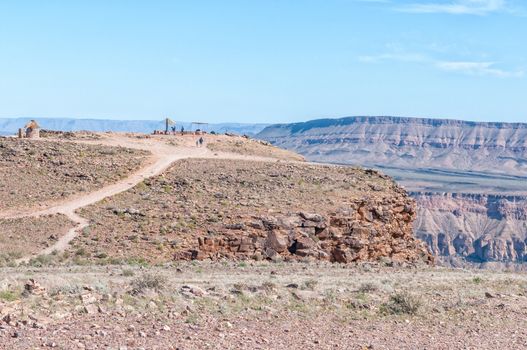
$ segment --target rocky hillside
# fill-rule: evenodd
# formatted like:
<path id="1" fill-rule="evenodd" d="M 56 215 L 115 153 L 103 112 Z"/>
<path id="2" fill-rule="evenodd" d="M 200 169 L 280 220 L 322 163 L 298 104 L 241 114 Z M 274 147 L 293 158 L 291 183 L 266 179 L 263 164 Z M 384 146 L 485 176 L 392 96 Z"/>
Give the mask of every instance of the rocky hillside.
<path id="1" fill-rule="evenodd" d="M 0 219 L 0 266 L 14 264 L 16 259 L 22 258 L 26 256 L 36 254 L 51 245 L 61 236 L 74 226 L 73 224 L 66 216 L 58 214 L 59 215 L 48 215 L 35 218 Z"/>
<path id="2" fill-rule="evenodd" d="M 418 222 L 416 226 L 416 234 L 427 242 L 430 248 L 437 256 L 461 258 L 468 261 L 483 262 L 495 261 L 508 262 L 525 262 L 525 251 L 527 199 L 527 124 L 517 123 L 484 123 L 416 118 L 376 117 L 352 117 L 333 120 L 328 119 L 294 124 L 269 126 L 257 136 L 278 146 L 299 152 L 313 161 L 353 164 L 382 169 L 411 191 L 418 202 Z"/>
<path id="3" fill-rule="evenodd" d="M 180 161 L 161 176 L 150 179 L 126 192 L 84 209 L 79 213 L 92 221 L 89 232 L 75 239 L 73 249 L 89 260 L 106 259 L 132 259 L 151 262 L 165 262 L 174 260 L 209 259 L 216 260 L 226 258 L 238 260 L 253 259 L 260 260 L 265 259 L 280 260 L 316 259 L 344 263 L 384 258 L 409 262 L 421 261 L 430 262 L 431 258 L 423 243 L 413 239 L 412 226 L 415 215 L 414 201 L 389 178 L 376 172 L 344 167 L 317 166 L 304 164 L 289 164 L 279 161 L 271 163 L 254 161 L 195 159 Z"/>
<path id="4" fill-rule="evenodd" d="M 296 151 L 312 160 L 360 164 L 366 165 L 389 164 L 393 166 L 407 168 L 427 167 L 434 168 L 451 168 L 478 171 L 488 171 L 522 175 L 527 174 L 527 124 L 515 123 L 482 123 L 452 120 L 386 117 L 349 117 L 351 118 L 318 120 L 302 123 L 275 125 L 267 127 L 257 136 L 278 146 Z"/>

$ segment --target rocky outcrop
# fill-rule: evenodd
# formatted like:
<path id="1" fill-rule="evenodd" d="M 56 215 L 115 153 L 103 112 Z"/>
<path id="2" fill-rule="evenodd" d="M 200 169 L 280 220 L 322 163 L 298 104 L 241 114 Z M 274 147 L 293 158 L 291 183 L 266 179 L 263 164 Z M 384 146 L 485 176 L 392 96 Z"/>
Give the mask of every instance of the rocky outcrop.
<path id="1" fill-rule="evenodd" d="M 474 262 L 527 262 L 527 197 L 473 194 L 449 194 L 413 193 L 418 203 L 418 218 L 415 225 L 416 236 L 425 241 L 434 255 L 446 257 L 458 256 Z"/>
<path id="2" fill-rule="evenodd" d="M 316 259 L 343 263 L 374 260 L 382 258 L 408 262 L 423 260 L 430 263 L 431 257 L 423 243 L 413 237 L 412 226 L 415 215 L 415 204 L 405 191 L 389 177 L 376 171 L 350 167 L 320 165 L 295 162 L 210 159 L 188 159 L 176 163 L 162 175 L 151 178 L 132 189 L 83 210 L 82 216 L 90 219 L 90 237 L 79 236 L 76 241 L 78 249 L 82 248 L 93 260 L 102 255 L 123 258 L 138 256 L 152 263 L 163 263 L 174 260 L 209 259 L 215 260 L 224 259 L 242 260 L 247 259 Z"/>
<path id="3" fill-rule="evenodd" d="M 387 258 L 401 262 L 421 262 L 432 263 L 433 259 L 424 244 L 413 237 L 412 230 L 412 223 L 415 217 L 414 203 L 410 198 L 400 199 L 387 198 L 376 202 L 356 202 L 347 209 L 325 215 L 302 212 L 285 216 L 266 216 L 247 218 L 247 220 L 238 224 L 226 226 L 224 231 L 216 234 L 198 238 L 198 248 L 175 254 L 175 259 L 214 259 L 227 258 L 244 259 L 253 258 L 258 260 L 265 259 L 274 260 L 284 258 L 290 259 L 309 258 L 334 262 L 347 263 L 358 261 L 369 261 Z"/>

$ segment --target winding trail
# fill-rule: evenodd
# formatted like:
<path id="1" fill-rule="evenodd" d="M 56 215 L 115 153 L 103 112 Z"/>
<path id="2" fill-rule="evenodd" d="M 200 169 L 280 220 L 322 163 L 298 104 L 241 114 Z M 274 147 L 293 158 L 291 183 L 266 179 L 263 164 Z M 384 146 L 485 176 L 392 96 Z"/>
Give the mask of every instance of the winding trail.
<path id="1" fill-rule="evenodd" d="M 46 215 L 63 214 L 76 225 L 63 235 L 52 245 L 36 254 L 18 259 L 17 263 L 26 262 L 36 256 L 50 254 L 54 252 L 61 252 L 67 249 L 71 241 L 84 229 L 89 226 L 89 221 L 76 213 L 78 209 L 95 203 L 130 189 L 145 179 L 161 174 L 175 162 L 182 159 L 208 157 L 214 156 L 206 147 L 173 146 L 159 140 L 141 139 L 134 139 L 119 135 L 112 135 L 112 137 L 104 137 L 100 140 L 92 141 L 77 141 L 83 143 L 125 147 L 150 151 L 151 155 L 145 166 L 129 176 L 119 181 L 89 193 L 73 197 L 44 209 L 36 211 L 19 211 L 15 213 L 6 213 L 0 214 L 0 219 L 14 219 L 28 217 L 38 217 Z"/>
<path id="2" fill-rule="evenodd" d="M 62 252 L 68 248 L 70 242 L 84 229 L 89 226 L 89 221 L 75 213 L 79 209 L 85 207 L 130 189 L 145 179 L 161 174 L 174 163 L 179 160 L 190 158 L 242 159 L 246 160 L 269 161 L 277 162 L 277 158 L 270 158 L 254 156 L 246 156 L 232 153 L 214 152 L 205 147 L 196 147 L 194 138 L 186 137 L 183 145 L 172 145 L 165 142 L 165 140 L 145 138 L 133 138 L 113 133 L 111 136 L 104 136 L 98 140 L 75 140 L 74 142 L 97 145 L 118 146 L 149 151 L 151 156 L 146 165 L 126 178 L 92 192 L 72 197 L 41 210 L 18 210 L 14 212 L 8 212 L 0 213 L 0 219 L 15 219 L 29 217 L 38 217 L 48 215 L 63 214 L 76 224 L 75 226 L 57 240 L 54 244 L 35 254 L 18 259 L 17 263 L 27 262 L 33 257 L 50 254 L 54 252 Z"/>

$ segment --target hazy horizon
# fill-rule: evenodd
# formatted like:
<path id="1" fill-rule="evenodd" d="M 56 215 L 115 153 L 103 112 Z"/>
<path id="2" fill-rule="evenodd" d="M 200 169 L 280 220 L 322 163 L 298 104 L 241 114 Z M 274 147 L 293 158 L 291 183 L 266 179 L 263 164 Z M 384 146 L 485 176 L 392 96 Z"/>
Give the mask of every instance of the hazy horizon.
<path id="1" fill-rule="evenodd" d="M 502 123 L 518 123 L 527 124 L 527 121 L 511 121 L 489 120 L 483 120 L 467 119 L 451 117 L 438 117 L 416 116 L 390 115 L 362 115 L 350 114 L 347 115 L 327 117 L 323 116 L 315 117 L 311 119 L 301 120 L 278 121 L 270 123 L 262 122 L 239 121 L 223 120 L 219 120 L 212 122 L 207 120 L 189 119 L 188 120 L 171 117 L 174 121 L 190 124 L 196 122 L 203 122 L 211 124 L 249 124 L 254 125 L 259 124 L 263 125 L 278 124 L 290 124 L 307 122 L 317 120 L 329 119 L 360 118 L 379 117 L 402 118 L 433 119 L 440 119 L 453 120 L 467 122 Z M 0 116 L 0 120 L 32 119 L 37 120 L 87 120 L 110 121 L 139 122 L 156 122 L 163 123 L 166 117 L 156 118 L 115 118 L 100 116 L 102 117 L 48 117 L 32 116 L 4 117 Z"/>

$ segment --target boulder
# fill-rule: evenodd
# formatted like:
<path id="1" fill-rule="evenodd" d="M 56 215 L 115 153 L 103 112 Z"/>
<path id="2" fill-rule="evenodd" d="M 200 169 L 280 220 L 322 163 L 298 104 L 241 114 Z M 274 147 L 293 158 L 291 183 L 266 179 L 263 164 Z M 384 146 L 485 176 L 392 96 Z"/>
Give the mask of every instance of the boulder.
<path id="1" fill-rule="evenodd" d="M 287 234 L 281 231 L 277 230 L 273 230 L 268 232 L 266 241 L 264 246 L 273 250 L 278 253 L 284 252 L 288 249 L 289 245 L 289 238 Z"/>

